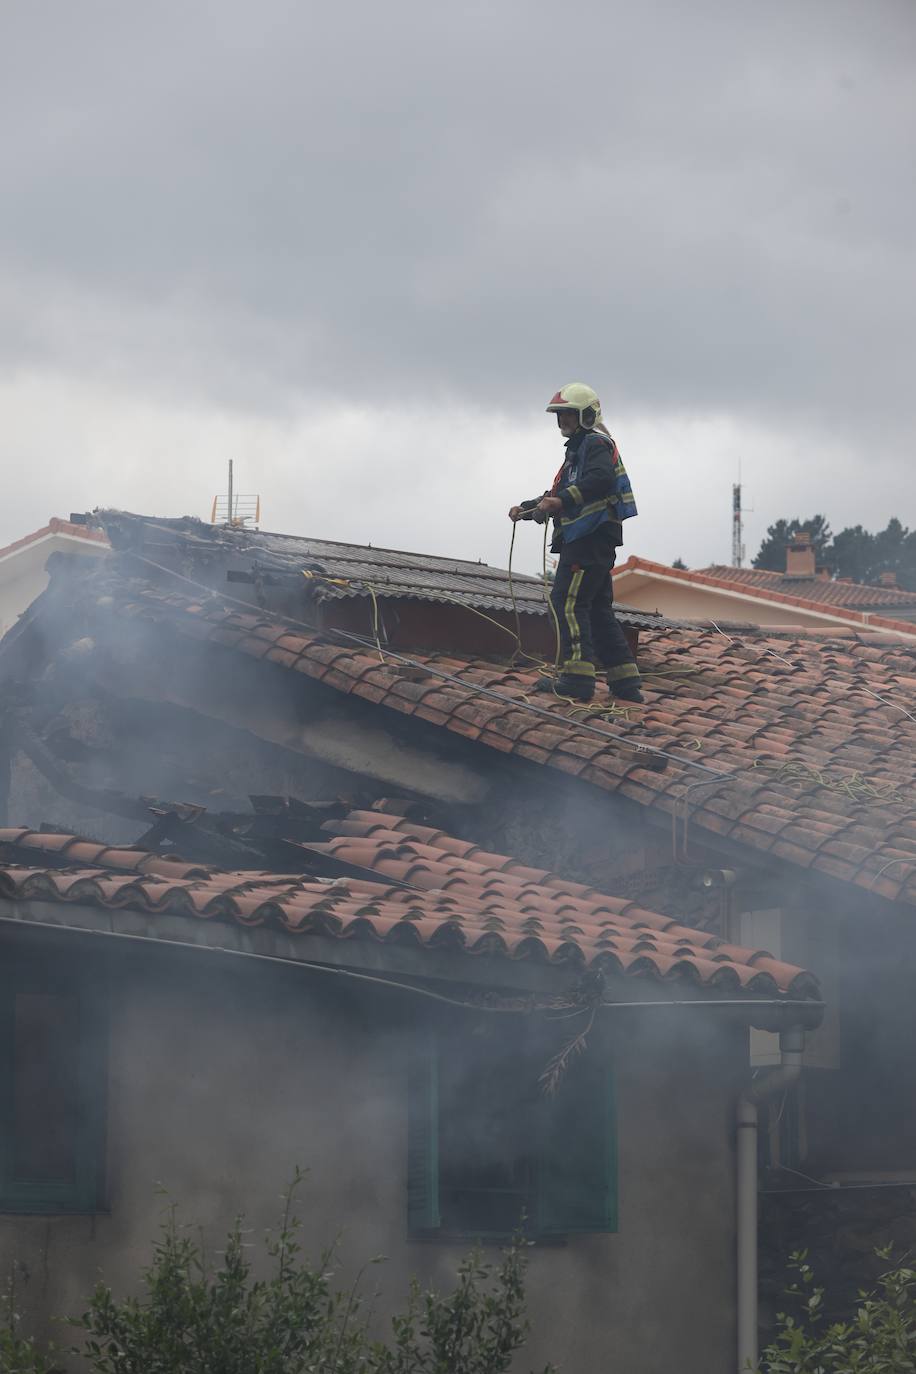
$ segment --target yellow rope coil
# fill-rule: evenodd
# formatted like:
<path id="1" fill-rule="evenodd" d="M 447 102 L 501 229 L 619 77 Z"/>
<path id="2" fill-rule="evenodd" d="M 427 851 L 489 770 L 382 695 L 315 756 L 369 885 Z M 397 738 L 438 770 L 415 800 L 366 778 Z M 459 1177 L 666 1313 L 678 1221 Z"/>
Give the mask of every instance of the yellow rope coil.
<path id="1" fill-rule="evenodd" d="M 752 766 L 761 769 L 771 769 L 779 779 L 790 785 L 794 780 L 799 786 L 807 782 L 847 796 L 853 800 L 895 801 L 899 799 L 900 783 L 893 781 L 873 781 L 856 770 L 844 777 L 828 773 L 814 765 L 798 760 L 788 760 L 778 761 L 762 754 L 755 759 Z"/>

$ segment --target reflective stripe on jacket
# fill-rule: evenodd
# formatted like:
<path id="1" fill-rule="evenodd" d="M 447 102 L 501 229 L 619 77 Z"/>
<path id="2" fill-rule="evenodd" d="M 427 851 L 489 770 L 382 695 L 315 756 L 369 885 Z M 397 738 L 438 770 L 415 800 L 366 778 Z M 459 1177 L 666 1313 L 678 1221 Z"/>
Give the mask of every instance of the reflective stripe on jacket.
<path id="1" fill-rule="evenodd" d="M 561 543 L 568 543 L 586 536 L 610 520 L 619 523 L 637 514 L 637 507 L 626 471 L 614 440 L 597 431 L 578 431 L 567 444 L 567 458 L 553 486 L 553 494 L 559 496 L 563 503 L 563 511 L 554 523 Z"/>

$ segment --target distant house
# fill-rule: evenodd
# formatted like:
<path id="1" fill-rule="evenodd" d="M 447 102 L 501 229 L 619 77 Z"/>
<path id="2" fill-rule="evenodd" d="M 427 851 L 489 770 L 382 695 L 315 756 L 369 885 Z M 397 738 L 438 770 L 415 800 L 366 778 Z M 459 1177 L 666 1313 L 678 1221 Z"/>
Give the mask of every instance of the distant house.
<path id="1" fill-rule="evenodd" d="M 912 972 L 916 951 L 916 645 L 865 625 L 830 634 L 681 625 L 640 612 L 624 613 L 646 684 L 646 706 L 586 710 L 531 690 L 551 634 L 535 580 L 524 588 L 521 654 L 505 575 L 481 566 L 176 521 L 101 516 L 114 552 L 79 576 L 68 566 L 0 648 L 8 827 L 0 835 L 1 928 L 31 1001 L 6 1001 L 11 1046 L 74 1045 L 75 1008 L 53 1001 L 85 978 L 86 1108 L 47 1088 L 69 1080 L 51 1051 L 25 1058 L 0 1103 L 31 1148 L 7 1158 L 7 1246 L 44 1277 L 32 1300 L 43 1313 L 71 1308 L 97 1267 L 129 1270 L 155 1219 L 151 1179 L 165 1180 L 213 1228 L 249 1197 L 259 1225 L 295 1161 L 314 1168 L 317 1231 L 348 1222 L 357 1259 L 381 1249 L 392 1255 L 392 1294 L 410 1270 L 440 1276 L 468 1237 L 501 1235 L 523 1203 L 534 1238 L 535 1357 L 558 1356 L 570 1374 L 600 1367 L 610 1346 L 631 1374 L 667 1367 L 716 1374 L 752 1353 L 755 1126 L 761 1120 L 765 1298 L 801 1225 L 853 1282 L 872 1239 L 896 1235 L 916 1234 Z M 588 1026 L 587 1049 L 572 1060 L 559 1119 L 537 1088 L 546 1068 Z M 50 1148 L 35 1179 L 27 1161 L 79 1120 L 78 1152 Z M 49 1132 L 41 1103 L 62 1102 L 58 1127 Z"/>
<path id="2" fill-rule="evenodd" d="M 54 517 L 47 525 L 0 549 L 0 634 L 4 634 L 15 624 L 18 617 L 46 587 L 48 582 L 47 561 L 53 553 L 98 555 L 107 551 L 107 541 L 102 531 Z"/>
<path id="3" fill-rule="evenodd" d="M 768 626 L 790 626 L 832 632 L 838 627 L 873 629 L 916 639 L 916 593 L 897 588 L 890 573 L 878 587 L 833 579 L 815 568 L 815 554 L 807 536 L 797 536 L 787 552 L 787 569 L 784 573 L 716 565 L 699 570 L 677 569 L 631 555 L 614 573 L 615 597 L 626 606 L 695 621 L 739 621 Z"/>

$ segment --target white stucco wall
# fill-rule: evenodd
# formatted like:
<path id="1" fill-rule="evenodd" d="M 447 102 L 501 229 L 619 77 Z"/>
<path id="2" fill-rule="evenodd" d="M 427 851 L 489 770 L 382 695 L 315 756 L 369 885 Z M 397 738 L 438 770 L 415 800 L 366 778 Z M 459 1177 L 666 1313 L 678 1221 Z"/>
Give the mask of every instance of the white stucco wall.
<path id="1" fill-rule="evenodd" d="M 657 612 L 675 619 L 740 621 L 760 625 L 784 626 L 795 625 L 805 628 L 826 628 L 830 626 L 855 626 L 857 622 L 831 615 L 828 610 L 813 612 L 784 603 L 770 603 L 758 597 L 742 595 L 738 587 L 733 591 L 704 588 L 675 579 L 669 580 L 637 572 L 617 574 L 614 580 L 615 599 L 622 605 L 638 610 Z"/>
<path id="2" fill-rule="evenodd" d="M 430 1013 L 417 1001 L 402 1012 L 388 1000 L 371 1005 L 330 979 L 239 960 L 228 969 L 212 954 L 169 954 L 148 946 L 125 956 L 119 946 L 112 972 L 108 1114 L 108 1206 L 95 1216 L 0 1216 L 0 1268 L 18 1261 L 30 1277 L 18 1297 L 28 1326 L 41 1328 L 53 1314 L 80 1312 L 87 1292 L 101 1275 L 121 1293 L 136 1287 L 164 1210 L 160 1184 L 215 1247 L 240 1208 L 256 1232 L 276 1221 L 282 1189 L 297 1163 L 311 1169 L 302 1197 L 305 1246 L 313 1254 L 342 1231 L 342 1283 L 372 1254 L 390 1257 L 367 1281 L 379 1317 L 402 1306 L 410 1274 L 447 1288 L 468 1242 L 409 1239 L 406 1226 L 406 1035 Z M 533 1336 L 519 1368 L 540 1368 L 554 1358 L 565 1374 L 589 1374 L 612 1368 L 626 1374 L 730 1374 L 734 1363 L 734 1101 L 747 1061 L 746 1035 L 699 1011 L 620 1012 L 587 1052 L 610 1053 L 615 1069 L 619 1144 L 619 1230 L 534 1246 L 527 1289 Z"/>
<path id="3" fill-rule="evenodd" d="M 0 635 L 5 634 L 34 600 L 48 586 L 47 561 L 56 552 L 96 557 L 108 553 L 108 546 L 99 542 L 59 532 L 51 532 L 33 542 L 12 550 L 0 557 Z"/>

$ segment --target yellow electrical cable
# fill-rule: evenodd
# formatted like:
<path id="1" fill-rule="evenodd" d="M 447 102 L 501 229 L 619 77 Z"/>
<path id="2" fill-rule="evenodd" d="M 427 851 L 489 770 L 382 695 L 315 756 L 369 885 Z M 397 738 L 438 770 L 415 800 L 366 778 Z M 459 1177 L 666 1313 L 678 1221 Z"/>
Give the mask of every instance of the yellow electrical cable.
<path id="1" fill-rule="evenodd" d="M 544 671 L 550 672 L 550 665 L 542 658 L 528 653 L 522 649 L 520 619 L 511 568 L 515 534 L 514 522 L 510 550 L 508 576 L 510 595 L 516 626 L 515 631 L 464 601 L 437 589 L 438 599 L 457 605 L 470 612 L 514 639 L 516 647 L 512 657 L 522 657 Z M 334 578 L 311 570 L 300 570 L 303 577 L 332 586 L 345 587 L 362 587 L 366 589 L 373 603 L 372 632 L 381 661 L 385 661 L 380 641 L 377 589 L 365 579 Z M 554 621 L 557 647 L 554 667 L 558 666 L 560 651 L 559 628 L 556 622 L 556 615 L 547 589 L 546 566 L 546 539 L 547 531 L 545 526 L 544 547 L 544 577 L 545 599 Z"/>
<path id="2" fill-rule="evenodd" d="M 545 523 L 542 551 L 542 582 L 545 601 L 554 623 L 556 647 L 554 664 L 550 665 L 543 659 L 529 654 L 522 649 L 520 618 L 514 586 L 512 567 L 517 522 L 513 522 L 508 561 L 508 579 L 512 606 L 516 627 L 515 631 L 458 598 L 439 591 L 440 599 L 458 605 L 514 638 L 516 645 L 511 662 L 520 656 L 538 667 L 543 674 L 556 676 L 560 666 L 561 646 L 559 623 L 550 594 L 547 573 L 547 539 L 549 526 Z M 335 586 L 366 588 L 371 599 L 372 605 L 371 631 L 381 664 L 386 662 L 380 639 L 380 618 L 376 588 L 365 579 L 334 578 L 311 570 L 300 570 L 305 578 Z M 586 717 L 593 716 L 603 719 L 621 718 L 630 721 L 630 708 L 612 702 L 586 703 L 553 691 L 554 698 L 567 706 L 572 714 L 579 713 Z M 525 694 L 521 694 L 523 700 L 527 701 Z"/>
<path id="3" fill-rule="evenodd" d="M 517 627 L 515 632 L 486 614 L 462 601 L 443 592 L 439 594 L 442 599 L 460 606 L 516 639 L 516 648 L 513 658 L 520 656 L 537 665 L 544 674 L 555 673 L 559 666 L 561 648 L 558 619 L 549 592 L 547 576 L 547 527 L 545 523 L 543 546 L 543 582 L 546 602 L 554 621 L 556 638 L 556 656 L 554 666 L 527 653 L 521 647 L 521 635 L 520 620 L 512 577 L 512 565 L 515 537 L 515 521 L 510 544 L 508 573 L 511 599 Z M 610 721 L 616 719 L 630 720 L 630 708 L 614 702 L 586 703 L 553 690 L 554 699 L 565 706 L 569 715 Z M 365 579 L 332 578 L 309 570 L 301 570 L 304 577 L 336 586 L 366 588 L 371 599 L 372 607 L 371 630 L 380 662 L 387 662 L 380 640 L 380 617 L 376 588 Z M 530 705 L 527 694 L 519 693 L 521 700 Z"/>
<path id="4" fill-rule="evenodd" d="M 663 677 L 671 679 L 688 678 L 705 670 L 701 666 L 672 669 L 664 669 L 640 668 L 640 675 L 643 679 L 650 677 Z"/>
<path id="5" fill-rule="evenodd" d="M 892 780 L 873 781 L 856 769 L 846 776 L 837 776 L 804 761 L 791 759 L 777 760 L 765 755 L 758 755 L 751 764 L 753 768 L 772 769 L 778 777 L 790 785 L 794 782 L 801 784 L 809 782 L 826 790 L 844 794 L 854 801 L 865 799 L 877 801 L 898 801 L 901 784 Z"/>
<path id="6" fill-rule="evenodd" d="M 520 624 L 513 588 L 512 593 L 513 607 L 518 627 L 515 631 L 464 601 L 437 589 L 437 599 L 457 605 L 477 616 L 514 639 L 517 644 L 513 657 L 519 656 L 525 658 L 538 667 L 550 670 L 544 659 L 526 653 L 521 647 Z M 385 661 L 380 645 L 379 616 L 377 597 L 378 589 L 365 579 L 354 579 L 334 578 L 308 570 L 300 570 L 305 578 L 332 586 L 365 588 L 373 602 L 373 618 L 372 631 L 381 660 Z"/>
<path id="7" fill-rule="evenodd" d="M 541 658 L 529 654 L 522 649 L 520 619 L 514 587 L 513 570 L 512 566 L 513 562 L 516 530 L 518 522 L 513 520 L 510 542 L 507 574 L 511 600 L 516 625 L 517 655 L 526 659 L 537 666 L 543 671 L 550 673 L 550 666 Z M 556 649 L 554 669 L 558 668 L 560 657 L 560 647 L 559 628 L 556 618 L 556 613 L 549 595 L 546 572 L 546 554 L 548 526 L 545 520 L 544 525 L 543 556 L 543 581 L 545 600 L 555 625 Z"/>
<path id="8" fill-rule="evenodd" d="M 508 706 L 519 706 L 549 720 L 554 717 L 546 708 L 465 679 L 445 671 L 428 661 L 419 661 L 396 651 L 391 651 L 391 657 L 430 676 L 456 685 L 467 692 L 496 700 Z M 610 739 L 637 753 L 666 758 L 683 766 L 711 775 L 711 780 L 722 781 L 735 778 L 741 770 L 719 770 L 681 758 L 667 750 L 654 745 L 636 741 L 612 731 L 605 732 L 587 721 L 567 722 L 606 739 Z M 216 600 L 225 605 L 236 606 L 249 617 L 261 607 L 222 592 L 136 552 L 124 551 L 125 558 L 146 566 L 192 588 L 206 599 Z M 340 629 L 323 628 L 280 612 L 269 613 L 289 625 L 319 636 L 335 636 L 366 647 L 366 642 L 362 636 Z"/>
<path id="9" fill-rule="evenodd" d="M 522 650 L 520 620 L 515 593 L 512 567 L 513 561 L 517 521 L 513 521 L 507 572 L 511 600 L 516 623 L 517 653 L 549 673 L 552 669 L 544 660 L 531 655 Z M 547 574 L 547 541 L 549 525 L 545 519 L 544 524 L 542 559 L 542 581 L 545 602 L 554 624 L 555 636 L 555 659 L 553 667 L 554 673 L 559 669 L 561 654 L 560 630 L 556 612 L 551 599 Z"/>
<path id="10" fill-rule="evenodd" d="M 556 644 L 554 669 L 558 672 L 560 668 L 561 654 L 561 641 L 559 621 L 551 598 L 547 572 L 547 542 L 548 528 L 545 522 L 542 557 L 542 568 L 543 584 L 545 600 L 553 620 L 555 632 L 555 638 Z"/>
<path id="11" fill-rule="evenodd" d="M 372 603 L 372 625 L 373 633 L 380 662 L 384 664 L 385 660 L 381 645 L 379 627 L 379 614 L 377 598 L 374 590 L 371 585 L 367 584 Z"/>
<path id="12" fill-rule="evenodd" d="M 780 762 L 759 754 L 752 762 L 751 769 L 771 767 L 775 770 L 777 780 L 789 785 L 806 780 L 829 791 L 842 793 L 854 801 L 865 799 L 882 802 L 899 802 L 899 783 L 891 781 L 873 783 L 856 769 L 850 776 L 842 778 L 831 777 L 822 770 L 802 761 L 788 760 Z M 629 723 L 629 709 L 616 703 L 584 703 L 554 692 L 554 698 L 567 706 L 566 718 L 580 714 L 586 719 L 570 722 L 594 730 L 587 718 L 596 716 L 610 723 L 621 716 Z M 386 662 L 380 640 L 378 604 L 374 588 L 368 582 L 354 582 L 349 579 L 333 578 L 307 570 L 300 569 L 304 577 L 342 587 L 358 585 L 367 587 L 373 606 L 373 635 L 381 664 Z M 672 815 L 672 831 L 676 846 L 676 832 L 679 803 L 684 800 L 684 819 L 683 855 L 687 855 L 687 835 L 689 820 L 689 792 L 704 783 L 696 782 L 687 787 L 684 793 L 677 797 Z M 204 585 L 138 555 L 133 555 L 140 561 L 212 595 L 221 596 Z M 553 615 L 557 636 L 557 667 L 560 653 L 559 627 L 548 589 L 546 556 L 547 530 L 545 525 L 543 552 L 543 578 L 545 597 Z M 708 772 L 714 772 L 704 765 L 690 765 L 688 761 L 652 746 L 631 744 L 636 750 L 650 752 Z M 443 599 L 453 601 L 512 635 L 511 630 L 461 601 L 443 594 Z M 696 667 L 683 670 L 658 670 L 653 676 L 685 676 L 702 670 Z M 527 694 L 520 692 L 515 700 L 544 715 L 550 714 L 529 701 Z M 680 743 L 682 748 L 701 751 L 703 743 L 697 737 Z M 519 629 L 515 635 L 519 650 L 523 655 L 547 669 L 547 664 L 520 651 L 520 625 L 516 609 L 516 619 Z M 720 774 L 722 783 L 733 779 L 745 768 Z M 247 610 L 251 609 L 248 603 L 223 595 L 221 599 L 237 604 Z M 891 706 L 897 705 L 874 693 L 869 692 L 876 700 Z M 511 565 L 515 531 L 514 526 L 510 547 L 510 588 L 511 584 Z M 734 642 L 715 622 L 711 622 L 720 635 Z M 475 685 L 455 679 L 462 686 L 474 692 Z M 790 662 L 774 651 L 764 650 L 785 663 Z M 314 632 L 318 628 L 296 621 L 292 621 Z M 893 860 L 884 868 L 907 860 Z M 514 588 L 511 601 L 515 610 Z M 903 713 L 909 715 L 904 708 L 897 706 Z M 877 876 L 885 871 L 882 867 Z"/>
<path id="13" fill-rule="evenodd" d="M 511 603 L 514 616 L 517 647 L 516 652 L 521 654 L 521 632 L 520 617 L 514 587 L 512 568 L 517 522 L 512 520 L 512 528 L 509 551 L 508 564 L 508 583 Z"/>
<path id="14" fill-rule="evenodd" d="M 513 522 L 512 535 L 510 541 L 508 575 L 510 593 L 517 626 L 518 653 L 539 665 L 543 672 L 556 676 L 561 666 L 561 638 L 559 622 L 550 592 L 547 564 L 547 544 L 549 525 L 545 520 L 542 551 L 542 583 L 545 602 L 553 622 L 555 635 L 555 660 L 552 666 L 521 651 L 520 624 L 512 576 L 512 566 L 517 522 Z M 580 702 L 573 698 L 567 698 L 555 692 L 556 699 L 567 702 L 573 709 L 605 716 L 622 715 L 626 721 L 630 719 L 629 708 L 612 703 L 593 704 Z"/>

